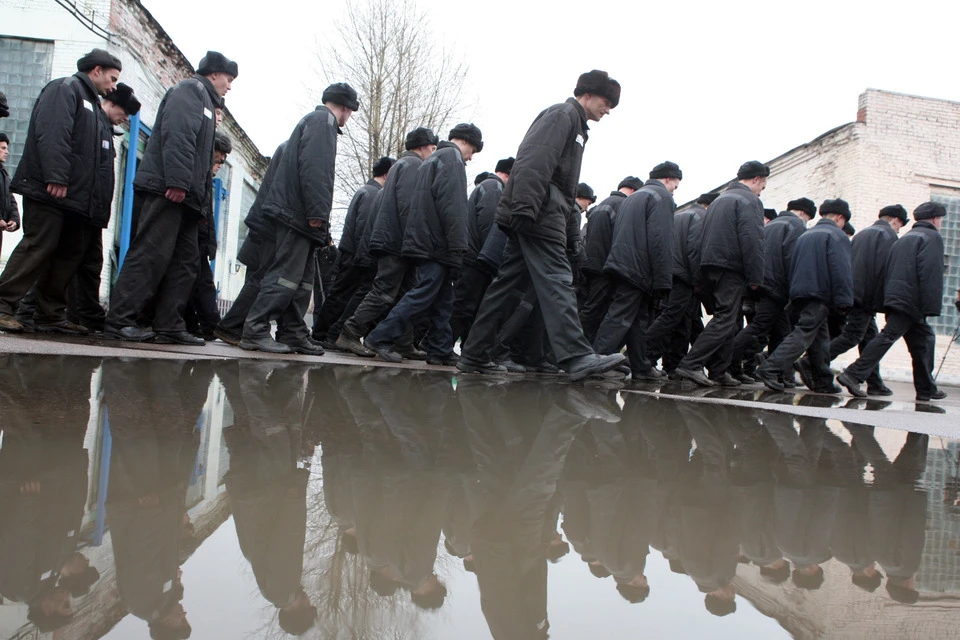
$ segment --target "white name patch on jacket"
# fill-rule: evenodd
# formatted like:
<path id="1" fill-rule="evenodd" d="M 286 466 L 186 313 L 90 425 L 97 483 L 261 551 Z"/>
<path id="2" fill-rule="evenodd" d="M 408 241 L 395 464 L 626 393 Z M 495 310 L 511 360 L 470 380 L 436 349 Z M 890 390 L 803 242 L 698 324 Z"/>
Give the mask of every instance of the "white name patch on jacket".
<path id="1" fill-rule="evenodd" d="M 581 134 L 578 134 L 576 138 L 576 141 L 582 148 L 586 142 Z"/>
<path id="2" fill-rule="evenodd" d="M 203 110 L 205 118 L 211 119 L 213 118 L 213 114 L 212 113 L 209 109 L 205 108 Z"/>
<path id="3" fill-rule="evenodd" d="M 92 112 L 93 110 L 93 106 L 91 102 L 87 100 L 83 100 L 83 107 Z"/>

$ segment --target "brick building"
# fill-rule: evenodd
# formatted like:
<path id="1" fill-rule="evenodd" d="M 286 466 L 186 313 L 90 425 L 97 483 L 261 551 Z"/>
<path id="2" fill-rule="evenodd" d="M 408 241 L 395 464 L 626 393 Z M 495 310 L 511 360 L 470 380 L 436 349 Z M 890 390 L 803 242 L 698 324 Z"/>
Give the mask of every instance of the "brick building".
<path id="1" fill-rule="evenodd" d="M 136 147 L 138 155 L 142 154 L 163 95 L 170 86 L 194 73 L 194 67 L 139 0 L 56 0 L 4 0 L 0 8 L 0 89 L 8 95 L 12 115 L 0 122 L 0 129 L 9 135 L 12 143 L 8 169 L 12 176 L 19 161 L 33 104 L 42 87 L 53 78 L 71 75 L 76 71 L 76 59 L 94 47 L 105 48 L 118 57 L 124 65 L 120 80 L 133 86 L 142 104 Z M 222 300 L 232 300 L 242 285 L 245 270 L 235 259 L 238 245 L 247 231 L 242 222 L 255 197 L 268 162 L 230 114 L 228 106 L 222 128 L 234 140 L 234 150 L 215 180 L 220 198 L 216 204 L 219 250 L 215 266 L 215 278 Z M 130 127 L 124 127 L 122 137 L 117 137 L 116 185 L 112 219 L 104 237 L 104 269 L 102 277 L 101 298 L 106 301 L 115 276 L 121 232 L 126 170 L 130 147 Z M 1 267 L 19 240 L 20 232 L 6 236 L 0 261 Z M 206 51 L 189 52 L 197 62 Z M 241 52 L 224 52 L 237 58 Z"/>
<path id="2" fill-rule="evenodd" d="M 849 202 L 853 213 L 852 223 L 858 230 L 871 225 L 884 205 L 900 203 L 910 212 L 923 201 L 936 200 L 946 205 L 948 213 L 942 228 L 946 253 L 945 289 L 942 316 L 930 320 L 938 335 L 936 357 L 937 366 L 960 319 L 953 303 L 960 281 L 960 103 L 872 89 L 867 89 L 860 97 L 855 121 L 840 126 L 767 162 L 771 169 L 771 176 L 761 197 L 766 207 L 782 210 L 791 199 L 806 196 L 819 203 L 828 198 L 843 198 Z M 911 379 L 910 358 L 901 340 L 883 362 L 884 374 L 893 379 Z M 941 381 L 960 382 L 960 348 L 955 346 L 944 366 Z M 844 366 L 856 356 L 855 349 L 837 360 Z"/>

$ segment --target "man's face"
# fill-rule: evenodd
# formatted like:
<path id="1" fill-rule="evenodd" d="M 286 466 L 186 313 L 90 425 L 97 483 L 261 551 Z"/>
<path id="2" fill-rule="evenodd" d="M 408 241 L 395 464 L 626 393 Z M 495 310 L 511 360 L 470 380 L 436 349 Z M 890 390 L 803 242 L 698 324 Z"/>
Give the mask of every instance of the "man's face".
<path id="1" fill-rule="evenodd" d="M 120 71 L 116 69 L 97 66 L 87 74 L 93 84 L 98 94 L 102 96 L 107 94 L 116 88 L 120 75 Z"/>
<path id="2" fill-rule="evenodd" d="M 212 172 L 213 176 L 216 176 L 219 170 L 225 162 L 226 156 L 223 152 L 215 151 L 214 154 L 214 159 L 212 167 Z"/>
<path id="3" fill-rule="evenodd" d="M 424 162 L 437 148 L 437 145 L 426 145 L 415 150 Z"/>
<path id="4" fill-rule="evenodd" d="M 767 183 L 767 177 L 757 177 L 748 181 L 747 185 L 751 191 L 754 195 L 759 196 L 765 188 Z"/>
<path id="5" fill-rule="evenodd" d="M 223 72 L 217 72 L 212 74 L 208 77 L 220 97 L 225 97 L 232 87 L 232 83 L 235 77 Z"/>
<path id="6" fill-rule="evenodd" d="M 464 162 L 469 162 L 472 158 L 476 151 L 473 145 L 465 141 L 458 139 L 454 140 L 461 152 Z"/>
<path id="7" fill-rule="evenodd" d="M 111 124 L 115 126 L 128 122 L 129 116 L 123 108 L 111 101 L 107 100 L 102 102 L 102 108 Z"/>
<path id="8" fill-rule="evenodd" d="M 578 197 L 576 199 L 577 203 L 580 207 L 582 211 L 586 211 L 592 203 L 590 199 Z"/>
<path id="9" fill-rule="evenodd" d="M 337 120 L 339 127 L 344 127 L 352 116 L 354 111 L 345 106 L 339 105 L 339 109 L 335 113 Z"/>
<path id="10" fill-rule="evenodd" d="M 605 97 L 592 94 L 586 94 L 586 100 L 583 104 L 587 119 L 591 121 L 599 121 L 602 117 L 610 112 L 612 108 L 609 100 Z"/>
<path id="11" fill-rule="evenodd" d="M 223 110 L 219 107 L 215 109 L 215 126 L 218 127 L 220 126 L 223 120 Z"/>
<path id="12" fill-rule="evenodd" d="M 668 178 L 664 180 L 664 185 L 668 192 L 672 194 L 676 191 L 680 183 L 680 179 L 674 178 Z"/>
<path id="13" fill-rule="evenodd" d="M 7 142 L 0 142 L 0 163 L 6 163 L 9 153 L 9 146 Z"/>

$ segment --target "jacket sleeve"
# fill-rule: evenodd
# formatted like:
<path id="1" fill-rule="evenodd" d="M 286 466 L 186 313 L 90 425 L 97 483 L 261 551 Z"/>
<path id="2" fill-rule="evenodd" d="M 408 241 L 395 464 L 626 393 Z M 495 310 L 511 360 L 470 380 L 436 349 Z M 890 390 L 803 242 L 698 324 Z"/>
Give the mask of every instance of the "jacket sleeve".
<path id="1" fill-rule="evenodd" d="M 458 161 L 442 163 L 435 177 L 432 190 L 436 203 L 442 229 L 446 238 L 448 252 L 452 254 L 463 254 L 467 248 L 467 214 L 466 177 L 464 165 Z"/>
<path id="2" fill-rule="evenodd" d="M 658 202 L 653 201 L 654 207 L 647 221 L 647 247 L 650 257 L 653 280 L 651 287 L 653 291 L 664 291 L 672 289 L 673 261 L 673 225 L 674 207 L 672 199 L 664 198 Z"/>
<path id="3" fill-rule="evenodd" d="M 737 214 L 737 231 L 741 254 L 747 286 L 759 286 L 763 284 L 764 266 L 763 219 L 763 212 L 759 202 L 748 206 L 738 205 Z"/>
<path id="4" fill-rule="evenodd" d="M 7 222 L 15 222 L 17 230 L 21 228 L 21 219 L 17 203 L 13 193 L 8 191 L 8 196 L 9 200 L 7 212 L 8 212 L 8 218 Z"/>
<path id="5" fill-rule="evenodd" d="M 177 188 L 189 191 L 194 181 L 196 161 L 212 163 L 212 159 L 197 158 L 198 141 L 206 114 L 202 94 L 203 89 L 186 84 L 170 92 L 166 99 L 162 126 L 161 155 L 167 188 Z M 214 117 L 211 110 L 210 117 Z"/>
<path id="6" fill-rule="evenodd" d="M 939 316 L 941 312 L 943 292 L 943 273 L 944 269 L 942 244 L 938 250 L 928 242 L 917 242 L 916 264 L 920 305 L 919 316 Z"/>
<path id="7" fill-rule="evenodd" d="M 703 217 L 693 216 L 688 230 L 687 243 L 687 259 L 690 264 L 692 284 L 699 287 L 702 283 L 702 274 L 700 265 L 701 257 L 701 248 L 703 232 Z"/>
<path id="8" fill-rule="evenodd" d="M 566 249 L 567 255 L 571 262 L 578 261 L 581 257 L 583 246 L 580 231 L 580 211 L 578 206 L 574 205 L 568 212 L 566 219 Z"/>
<path id="9" fill-rule="evenodd" d="M 401 230 L 405 229 L 411 205 L 414 199 L 417 179 L 418 169 L 406 166 L 402 166 L 398 172 L 395 194 L 393 201 L 393 205 L 396 209 L 396 215 L 400 222 Z"/>
<path id="10" fill-rule="evenodd" d="M 851 258 L 851 244 L 846 238 L 838 239 L 830 237 L 827 242 L 827 260 L 830 271 L 831 293 L 831 302 L 834 308 L 853 306 L 853 288 Z"/>
<path id="11" fill-rule="evenodd" d="M 481 238 L 485 238 L 494 224 L 495 214 L 502 190 L 500 189 L 484 189 L 476 207 L 477 224 Z"/>
<path id="12" fill-rule="evenodd" d="M 559 163 L 564 149 L 572 133 L 574 123 L 571 118 L 560 110 L 547 111 L 533 123 L 525 136 L 512 171 L 510 181 L 513 185 L 511 193 L 511 215 L 519 215 L 535 220 L 547 194 L 551 179 Z"/>
<path id="13" fill-rule="evenodd" d="M 62 82 L 51 86 L 39 96 L 34 116 L 34 128 L 43 179 L 46 184 L 68 185 L 71 173 L 70 168 L 72 153 L 72 141 L 75 118 L 81 97 L 68 83 Z M 96 105 L 90 105 L 95 109 L 100 108 Z"/>
<path id="14" fill-rule="evenodd" d="M 337 127 L 335 121 L 331 115 L 328 119 L 315 118 L 306 125 L 300 140 L 298 160 L 302 202 L 307 220 L 317 220 L 328 221 L 332 206 L 337 146 Z"/>

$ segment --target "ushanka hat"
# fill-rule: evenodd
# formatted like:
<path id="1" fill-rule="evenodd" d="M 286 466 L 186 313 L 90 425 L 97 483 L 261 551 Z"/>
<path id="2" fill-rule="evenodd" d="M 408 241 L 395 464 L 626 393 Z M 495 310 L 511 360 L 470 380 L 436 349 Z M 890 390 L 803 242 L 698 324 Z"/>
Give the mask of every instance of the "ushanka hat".
<path id="1" fill-rule="evenodd" d="M 215 132 L 214 147 L 214 151 L 227 154 L 232 153 L 233 147 L 232 139 L 227 134 L 220 131 Z"/>
<path id="2" fill-rule="evenodd" d="M 410 131 L 407 135 L 405 141 L 405 150 L 410 150 L 430 145 L 438 145 L 439 139 L 432 129 L 424 127 L 419 127 Z"/>
<path id="3" fill-rule="evenodd" d="M 584 183 L 579 183 L 576 193 L 576 198 L 581 198 L 586 199 L 593 203 L 597 200 L 596 196 L 592 188 L 588 184 Z"/>
<path id="4" fill-rule="evenodd" d="M 321 98 L 322 103 L 330 102 L 341 105 L 353 111 L 359 110 L 360 106 L 357 93 L 349 84 L 340 82 L 329 85 L 324 91 Z"/>
<path id="5" fill-rule="evenodd" d="M 381 177 L 387 174 L 396 161 L 393 157 L 382 157 L 372 166 L 372 173 L 373 177 Z"/>
<path id="6" fill-rule="evenodd" d="M 943 204 L 934 202 L 925 202 L 917 207 L 914 211 L 914 216 L 915 220 L 927 220 L 939 217 L 944 217 L 946 214 L 946 210 Z"/>
<path id="7" fill-rule="evenodd" d="M 757 177 L 768 177 L 771 169 L 758 161 L 748 161 L 740 166 L 737 173 L 737 180 L 745 180 Z"/>
<path id="8" fill-rule="evenodd" d="M 902 205 L 897 204 L 883 207 L 879 213 L 879 218 L 888 217 L 893 217 L 899 219 L 905 226 L 909 221 L 908 213 Z"/>
<path id="9" fill-rule="evenodd" d="M 132 87 L 121 82 L 117 84 L 115 89 L 102 98 L 105 101 L 109 101 L 123 108 L 126 113 L 131 116 L 139 113 L 141 106 L 140 102 L 135 95 Z"/>
<path id="10" fill-rule="evenodd" d="M 842 199 L 826 199 L 821 205 L 819 210 L 820 216 L 825 216 L 829 214 L 839 214 L 848 222 L 852 216 L 849 205 L 847 202 Z"/>
<path id="11" fill-rule="evenodd" d="M 495 167 L 495 173 L 504 173 L 509 175 L 515 162 L 515 157 L 509 157 L 498 161 Z"/>
<path id="12" fill-rule="evenodd" d="M 450 130 L 448 137 L 449 140 L 458 139 L 463 140 L 472 146 L 478 154 L 483 148 L 482 132 L 477 126 L 471 123 L 460 123 Z"/>
<path id="13" fill-rule="evenodd" d="M 231 61 L 221 53 L 214 51 L 208 51 L 201 60 L 197 71 L 197 75 L 206 76 L 216 73 L 225 73 L 235 78 L 238 77 L 238 65 L 235 61 Z"/>
<path id="14" fill-rule="evenodd" d="M 805 213 L 812 218 L 816 216 L 817 212 L 816 204 L 811 199 L 804 197 L 787 202 L 787 211 L 800 211 Z"/>
<path id="15" fill-rule="evenodd" d="M 620 181 L 617 187 L 617 191 L 623 188 L 630 188 L 635 191 L 643 187 L 643 183 L 640 178 L 633 176 L 629 176 Z"/>
<path id="16" fill-rule="evenodd" d="M 607 72 L 599 70 L 593 70 L 581 75 L 578 79 L 577 85 L 574 91 L 574 96 L 579 97 L 586 94 L 591 94 L 603 96 L 609 100 L 611 104 L 611 108 L 615 108 L 619 104 L 621 92 L 621 85 L 615 80 L 609 77 Z"/>
<path id="17" fill-rule="evenodd" d="M 665 161 L 655 166 L 651 171 L 649 175 L 650 179 L 664 179 L 671 178 L 682 179 L 682 172 L 680 168 L 677 164 L 670 161 Z"/>
<path id="18" fill-rule="evenodd" d="M 77 70 L 80 72 L 88 72 L 98 66 L 105 68 L 112 68 L 122 72 L 122 63 L 117 57 L 102 49 L 95 48 L 77 60 Z"/>

